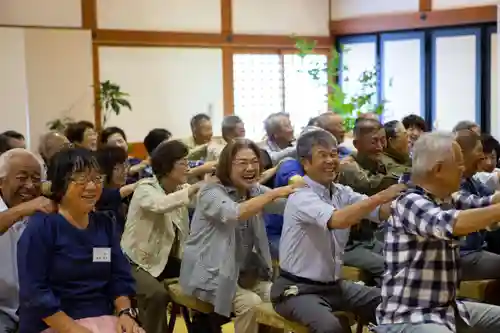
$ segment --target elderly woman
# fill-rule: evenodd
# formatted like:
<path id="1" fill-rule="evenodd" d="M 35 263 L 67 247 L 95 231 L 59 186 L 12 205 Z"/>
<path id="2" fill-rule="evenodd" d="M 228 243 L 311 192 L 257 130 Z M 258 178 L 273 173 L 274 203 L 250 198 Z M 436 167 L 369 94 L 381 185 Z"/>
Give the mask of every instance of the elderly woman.
<path id="1" fill-rule="evenodd" d="M 94 126 L 91 122 L 87 121 L 80 121 L 78 122 L 69 124 L 66 129 L 64 134 L 72 144 L 93 151 L 97 150 L 97 134 Z"/>
<path id="2" fill-rule="evenodd" d="M 109 215 L 92 211 L 101 194 L 103 178 L 92 152 L 78 147 L 58 152 L 51 161 L 48 172 L 53 199 L 58 205 L 57 213 L 48 214 L 40 213 L 33 215 L 18 243 L 18 262 L 20 293 L 19 324 L 19 333 L 60 332 L 92 332 L 113 333 L 118 332 L 135 333 L 141 330 L 135 320 L 137 312 L 131 306 L 130 296 L 134 295 L 134 282 L 130 272 L 130 265 L 121 251 L 113 220 Z"/>
<path id="3" fill-rule="evenodd" d="M 122 248 L 134 266 L 132 272 L 137 284 L 137 295 L 140 319 L 148 333 L 162 333 L 167 332 L 167 324 L 166 309 L 169 301 L 169 297 L 163 285 L 163 280 L 179 276 L 180 265 L 183 249 L 183 243 L 189 232 L 188 206 L 191 200 L 198 191 L 200 184 L 190 185 L 186 184 L 189 173 L 187 157 L 189 148 L 181 142 L 176 140 L 162 142 L 152 153 L 151 161 L 154 177 L 142 179 L 137 186 L 131 201 L 122 241 Z"/>
<path id="4" fill-rule="evenodd" d="M 253 308 L 264 300 L 269 301 L 271 262 L 268 242 L 261 214 L 263 209 L 271 213 L 283 213 L 285 200 L 276 200 L 286 197 L 295 190 L 293 185 L 271 190 L 258 184 L 261 169 L 260 150 L 252 141 L 245 139 L 234 139 L 222 151 L 216 173 L 221 183 L 211 183 L 204 186 L 200 191 L 189 235 L 185 243 L 180 276 L 180 283 L 185 292 L 214 305 L 214 309 L 217 314 L 228 317 L 231 312 L 235 313 L 235 333 L 250 333 L 257 332 L 258 325 L 255 320 Z"/>

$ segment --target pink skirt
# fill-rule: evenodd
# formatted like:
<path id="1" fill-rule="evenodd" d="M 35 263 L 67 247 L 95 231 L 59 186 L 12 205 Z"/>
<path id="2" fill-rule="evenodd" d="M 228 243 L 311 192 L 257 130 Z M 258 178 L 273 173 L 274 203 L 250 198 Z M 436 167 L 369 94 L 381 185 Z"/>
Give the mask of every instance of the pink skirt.
<path id="1" fill-rule="evenodd" d="M 88 329 L 94 333 L 116 333 L 117 329 L 117 317 L 111 316 L 102 316 L 100 317 L 94 317 L 81 319 L 75 321 L 80 325 Z M 50 328 L 43 331 L 42 333 L 55 333 L 57 332 Z"/>

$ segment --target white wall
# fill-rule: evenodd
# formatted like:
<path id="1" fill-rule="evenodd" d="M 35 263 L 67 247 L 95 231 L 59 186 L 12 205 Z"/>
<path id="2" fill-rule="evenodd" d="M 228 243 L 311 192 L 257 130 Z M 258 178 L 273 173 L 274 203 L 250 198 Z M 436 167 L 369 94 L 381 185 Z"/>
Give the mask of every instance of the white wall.
<path id="1" fill-rule="evenodd" d="M 65 27 L 81 27 L 81 0 L 0 0 L 0 25 L 36 26 Z"/>
<path id="2" fill-rule="evenodd" d="M 196 32 L 208 32 L 219 33 L 221 29 L 221 13 L 220 0 L 112 0 L 98 0 L 98 28 L 134 30 L 154 30 Z M 233 32 L 241 34 L 275 34 L 290 35 L 294 33 L 304 35 L 318 35 L 329 36 L 329 29 L 328 0 L 233 0 L 232 7 Z"/>
<path id="3" fill-rule="evenodd" d="M 500 2 L 497 0 L 432 0 L 432 10 L 445 9 L 460 8 L 467 7 L 471 7 L 489 5 L 495 5 Z"/>
<path id="4" fill-rule="evenodd" d="M 332 20 L 339 20 L 364 16 L 369 15 L 389 14 L 409 12 L 418 12 L 419 8 L 419 0 L 336 0 L 332 0 L 331 11 L 331 16 Z M 499 0 L 432 0 L 432 9 L 435 10 L 470 7 L 499 4 Z"/>
<path id="5" fill-rule="evenodd" d="M 11 129 L 16 130 L 22 133 L 28 133 L 28 98 L 27 81 L 25 65 L 25 52 L 24 33 L 23 29 L 17 28 L 0 28 L 0 65 L 1 80 L 0 81 L 0 120 L 0 132 Z"/>
<path id="6" fill-rule="evenodd" d="M 36 145 L 41 134 L 46 133 L 48 121 L 66 116 L 79 120 L 94 120 L 92 62 L 91 31 L 74 30 L 25 29 L 25 43 L 26 51 L 25 55 L 28 90 L 30 135 L 32 142 L 32 147 Z"/>
<path id="7" fill-rule="evenodd" d="M 78 30 L 5 28 L 0 28 L 0 71 L 2 78 L 0 85 L 0 116 L 2 120 L 0 127 L 0 131 L 8 129 L 16 130 L 26 135 L 33 149 L 37 146 L 39 137 L 47 130 L 47 122 L 66 116 L 81 119 L 94 120 L 92 79 L 91 36 L 89 31 Z"/>
<path id="8" fill-rule="evenodd" d="M 369 15 L 402 13 L 418 11 L 419 5 L 419 0 L 341 0 L 332 0 L 331 11 L 331 16 L 332 20 L 339 20 Z M 448 0 L 452 2 L 456 0 Z M 475 0 L 468 0 L 473 1 Z"/>
<path id="9" fill-rule="evenodd" d="M 208 113 L 212 116 L 216 135 L 220 134 L 220 125 L 223 115 L 222 54 L 221 49 L 183 48 L 143 48 L 101 47 L 99 51 L 100 67 L 100 80 L 111 80 L 119 84 L 123 90 L 129 93 L 133 111 L 126 110 L 118 117 L 111 118 L 108 125 L 114 125 L 122 127 L 126 132 L 130 142 L 141 142 L 148 131 L 156 127 L 167 128 L 178 138 L 190 135 L 189 121 L 192 116 L 201 112 Z"/>
<path id="10" fill-rule="evenodd" d="M 267 34 L 288 35 L 295 34 L 304 35 L 325 36 L 329 36 L 329 18 L 328 11 L 329 9 L 328 0 L 232 0 L 233 26 L 234 33 L 243 34 Z"/>
<path id="11" fill-rule="evenodd" d="M 491 112 L 490 117 L 490 133 L 498 139 L 500 138 L 500 120 L 498 106 L 500 105 L 498 99 L 500 97 L 498 81 L 498 72 L 499 68 L 498 65 L 499 61 L 498 58 L 500 53 L 498 51 L 498 33 L 493 33 L 491 36 L 491 103 L 490 108 Z"/>
<path id="12" fill-rule="evenodd" d="M 102 29 L 148 30 L 158 30 L 192 32 L 212 32 L 219 33 L 221 29 L 221 15 L 220 0 L 119 0 L 97 0 L 98 26 Z"/>

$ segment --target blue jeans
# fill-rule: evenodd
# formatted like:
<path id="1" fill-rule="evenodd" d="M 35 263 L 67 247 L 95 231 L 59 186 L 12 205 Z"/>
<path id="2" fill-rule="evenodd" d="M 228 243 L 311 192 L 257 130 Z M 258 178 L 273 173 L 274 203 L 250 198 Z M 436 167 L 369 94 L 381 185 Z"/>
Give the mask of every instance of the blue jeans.
<path id="1" fill-rule="evenodd" d="M 272 238 L 268 238 L 269 240 L 269 245 L 271 257 L 274 260 L 279 260 L 279 252 L 280 238 L 278 237 L 274 237 Z"/>
<path id="2" fill-rule="evenodd" d="M 18 324 L 15 320 L 5 313 L 0 311 L 0 332 L 13 333 L 17 331 L 17 328 Z"/>
<path id="3" fill-rule="evenodd" d="M 500 307 L 481 303 L 471 302 L 464 302 L 465 305 L 470 315 L 470 327 L 461 320 L 460 319 L 456 320 L 456 332 L 459 333 L 471 332 L 478 333 L 487 333 L 500 332 Z M 455 333 L 445 326 L 431 323 L 418 324 L 404 323 L 406 324 L 380 325 L 373 330 L 378 333 Z"/>

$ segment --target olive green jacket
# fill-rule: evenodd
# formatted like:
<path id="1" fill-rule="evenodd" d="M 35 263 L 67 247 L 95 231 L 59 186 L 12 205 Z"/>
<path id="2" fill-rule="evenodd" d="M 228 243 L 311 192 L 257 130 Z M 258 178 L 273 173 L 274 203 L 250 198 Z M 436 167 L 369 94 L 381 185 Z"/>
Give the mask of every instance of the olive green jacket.
<path id="1" fill-rule="evenodd" d="M 386 159 L 382 157 L 377 160 L 371 159 L 364 155 L 357 153 L 353 153 L 348 157 L 341 161 L 339 173 L 339 183 L 349 186 L 355 191 L 370 196 L 388 188 L 392 185 L 397 183 L 400 175 L 391 163 L 385 164 Z M 359 245 L 370 248 L 374 246 L 374 232 L 378 226 L 367 220 L 363 220 L 360 224 L 355 227 L 351 228 L 350 237 L 346 250 L 351 249 Z"/>
<path id="2" fill-rule="evenodd" d="M 396 152 L 389 148 L 387 148 L 382 157 L 382 163 L 385 164 L 387 169 L 392 173 L 398 176 L 398 178 L 404 173 L 411 172 L 411 160 L 409 155 L 404 156 L 397 152 Z"/>

